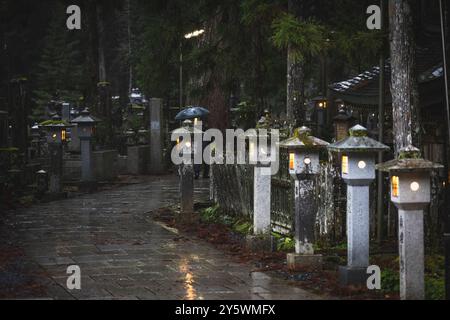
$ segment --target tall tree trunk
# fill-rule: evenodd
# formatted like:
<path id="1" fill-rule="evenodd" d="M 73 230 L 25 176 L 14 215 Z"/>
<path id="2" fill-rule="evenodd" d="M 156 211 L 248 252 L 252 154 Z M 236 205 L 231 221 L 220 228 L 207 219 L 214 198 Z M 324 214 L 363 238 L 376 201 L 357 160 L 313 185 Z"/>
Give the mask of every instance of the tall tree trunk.
<path id="1" fill-rule="evenodd" d="M 132 41 L 131 20 L 131 0 L 127 0 L 127 25 L 128 45 L 128 60 L 129 74 L 129 78 L 128 95 L 131 95 L 131 93 L 133 85 L 133 70 L 131 61 L 132 51 Z"/>
<path id="2" fill-rule="evenodd" d="M 398 156 L 400 149 L 411 144 L 420 148 L 420 115 L 418 89 L 416 73 L 415 44 L 413 25 L 412 0 L 390 0 L 389 6 L 390 28 L 391 69 L 392 67 L 391 86 L 393 113 L 393 131 L 395 152 Z"/>
<path id="3" fill-rule="evenodd" d="M 98 62 L 99 78 L 99 82 L 106 82 L 106 70 L 104 48 L 104 39 L 105 35 L 104 33 L 103 6 L 100 2 L 97 2 L 96 8 L 97 18 L 98 45 Z"/>
<path id="4" fill-rule="evenodd" d="M 287 61 L 287 102 L 286 115 L 290 126 L 294 126 L 302 124 L 304 117 L 304 72 L 302 63 L 294 60 L 291 46 L 288 46 Z M 293 14 L 300 19 L 299 10 L 299 2 L 294 0 L 288 0 L 288 9 L 289 13 Z"/>

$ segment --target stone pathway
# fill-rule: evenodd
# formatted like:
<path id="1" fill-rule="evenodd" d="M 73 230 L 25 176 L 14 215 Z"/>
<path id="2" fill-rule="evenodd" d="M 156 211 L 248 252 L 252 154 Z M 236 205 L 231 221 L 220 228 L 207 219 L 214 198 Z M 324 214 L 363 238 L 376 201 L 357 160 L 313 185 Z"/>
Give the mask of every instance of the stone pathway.
<path id="1" fill-rule="evenodd" d="M 178 179 L 174 177 L 160 177 L 144 183 L 65 200 L 39 205 L 26 209 L 0 213 L 0 298 L 53 299 L 244 299 L 319 299 L 319 297 L 296 287 L 283 280 L 273 278 L 264 273 L 252 272 L 250 266 L 236 263 L 209 244 L 199 240 L 179 238 L 176 233 L 153 221 L 150 211 L 175 202 L 178 196 Z M 67 269 L 71 265 L 78 265 L 81 269 L 81 290 L 70 290 L 66 289 Z M 196 198 L 207 196 L 207 181 L 197 181 Z"/>

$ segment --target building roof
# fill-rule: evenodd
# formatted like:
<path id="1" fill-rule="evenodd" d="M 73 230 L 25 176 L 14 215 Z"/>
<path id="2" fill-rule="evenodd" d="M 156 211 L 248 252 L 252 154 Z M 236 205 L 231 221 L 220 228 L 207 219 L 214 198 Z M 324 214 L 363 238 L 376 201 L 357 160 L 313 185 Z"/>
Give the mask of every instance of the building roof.
<path id="1" fill-rule="evenodd" d="M 341 99 L 348 105 L 356 107 L 363 107 L 372 108 L 378 106 L 379 102 L 379 87 L 380 67 L 376 66 L 371 69 L 347 80 L 331 84 L 328 88 L 333 92 L 335 97 Z M 419 91 L 422 105 L 425 106 L 441 102 L 443 97 L 436 93 L 442 88 L 441 79 L 443 76 L 442 51 L 437 44 L 433 44 L 426 47 L 417 47 L 417 68 L 419 84 Z M 386 74 L 385 88 L 386 96 L 385 101 L 386 105 L 392 104 L 392 98 L 390 92 L 390 87 L 391 71 L 390 58 L 385 63 L 385 76 Z"/>

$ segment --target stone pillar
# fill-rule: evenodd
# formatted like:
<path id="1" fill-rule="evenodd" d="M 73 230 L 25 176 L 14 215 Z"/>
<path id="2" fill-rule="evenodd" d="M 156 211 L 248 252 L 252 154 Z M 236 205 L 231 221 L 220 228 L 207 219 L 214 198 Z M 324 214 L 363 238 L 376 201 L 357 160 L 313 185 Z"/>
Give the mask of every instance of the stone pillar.
<path id="1" fill-rule="evenodd" d="M 63 164 L 63 148 L 62 144 L 58 143 L 48 143 L 50 158 L 49 182 L 49 192 L 52 194 L 62 194 L 62 186 Z"/>
<path id="2" fill-rule="evenodd" d="M 369 198 L 369 185 L 353 185 L 348 182 L 347 191 L 347 244 L 348 262 L 347 266 L 340 267 L 340 280 L 342 284 L 347 285 L 355 284 L 364 285 L 367 280 L 367 269 L 369 265 Z"/>
<path id="3" fill-rule="evenodd" d="M 423 210 L 407 210 L 399 209 L 399 241 L 400 263 L 400 295 L 402 300 L 422 300 L 425 298 L 424 287 L 424 233 Z"/>
<path id="4" fill-rule="evenodd" d="M 150 100 L 150 146 L 151 150 L 150 157 L 150 167 L 149 174 L 162 174 L 164 171 L 162 149 L 162 99 L 154 98 Z"/>
<path id="5" fill-rule="evenodd" d="M 295 180 L 295 252 L 298 254 L 314 254 L 313 244 L 316 207 L 314 193 L 314 180 L 310 178 L 306 180 Z"/>
<path id="6" fill-rule="evenodd" d="M 69 122 L 71 120 L 70 117 L 70 104 L 68 103 L 62 103 L 61 114 L 61 118 L 66 121 Z"/>
<path id="7" fill-rule="evenodd" d="M 361 186 L 347 185 L 347 221 L 348 255 L 348 268 L 353 269 L 362 269 L 361 271 L 367 279 L 366 272 L 369 265 L 369 186 Z"/>
<path id="8" fill-rule="evenodd" d="M 315 175 L 303 175 L 301 179 L 297 176 L 295 180 L 295 188 L 294 192 L 295 202 L 295 215 L 294 219 L 295 225 L 294 235 L 295 243 L 295 253 L 291 253 L 287 254 L 287 264 L 289 269 L 294 270 L 298 269 L 300 267 L 321 267 L 323 262 L 322 255 L 315 255 L 313 247 L 317 206 L 315 195 Z"/>
<path id="9" fill-rule="evenodd" d="M 81 148 L 82 173 L 82 182 L 91 182 L 95 179 L 93 179 L 92 168 L 92 156 L 91 139 L 89 138 L 80 138 Z"/>
<path id="10" fill-rule="evenodd" d="M 271 230 L 271 176 L 267 172 L 268 168 L 257 166 L 254 169 L 254 235 L 265 235 L 270 234 Z"/>
<path id="11" fill-rule="evenodd" d="M 181 197 L 180 206 L 180 214 L 179 221 L 184 223 L 188 223 L 192 222 L 193 215 L 194 209 L 194 169 L 192 164 L 183 164 L 179 166 L 180 180 L 180 193 Z"/>

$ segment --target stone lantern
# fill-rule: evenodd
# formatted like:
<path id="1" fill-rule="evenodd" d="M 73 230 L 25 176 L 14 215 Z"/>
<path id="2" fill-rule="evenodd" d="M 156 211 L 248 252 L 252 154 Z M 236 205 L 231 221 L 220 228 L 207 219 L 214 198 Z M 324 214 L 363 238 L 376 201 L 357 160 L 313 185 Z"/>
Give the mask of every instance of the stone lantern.
<path id="1" fill-rule="evenodd" d="M 253 133 L 245 135 L 249 142 L 249 163 L 255 165 L 254 170 L 254 188 L 253 211 L 254 236 L 266 235 L 270 235 L 271 229 L 271 163 L 270 161 L 271 151 L 269 147 L 269 143 L 270 137 L 267 129 L 254 129 Z"/>
<path id="2" fill-rule="evenodd" d="M 312 99 L 312 100 L 314 104 L 317 116 L 317 123 L 320 135 L 322 133 L 323 129 L 327 122 L 327 116 L 328 102 L 327 98 L 322 96 L 319 96 Z"/>
<path id="3" fill-rule="evenodd" d="M 295 180 L 295 254 L 288 254 L 287 259 L 289 268 L 294 269 L 300 265 L 320 265 L 322 261 L 322 257 L 314 254 L 313 244 L 314 240 L 314 228 L 317 210 L 317 206 L 315 192 L 315 184 L 316 178 L 320 170 L 320 162 L 319 157 L 321 151 L 326 149 L 329 144 L 322 140 L 311 135 L 311 130 L 305 126 L 294 130 L 294 136 L 280 143 L 280 148 L 287 149 L 289 156 L 289 173 Z"/>
<path id="4" fill-rule="evenodd" d="M 370 185 L 375 178 L 375 158 L 377 153 L 389 150 L 389 147 L 379 142 L 368 137 L 367 129 L 358 124 L 349 130 L 349 137 L 341 141 L 336 142 L 328 147 L 329 151 L 335 152 L 339 154 L 341 161 L 341 175 L 347 185 L 347 223 L 348 265 L 340 268 L 340 276 L 341 284 L 345 285 L 356 284 L 365 284 L 367 279 L 367 268 L 369 264 L 369 193 Z"/>
<path id="5" fill-rule="evenodd" d="M 39 170 L 36 174 L 37 194 L 38 196 L 42 198 L 47 191 L 48 187 L 48 175 L 46 171 L 44 170 Z"/>
<path id="6" fill-rule="evenodd" d="M 67 128 L 71 126 L 64 121 L 55 113 L 51 120 L 43 122 L 40 127 L 46 131 L 48 147 L 49 151 L 50 159 L 49 182 L 49 190 L 52 195 L 57 195 L 62 193 L 63 160 L 63 143 L 65 143 L 67 139 Z"/>
<path id="7" fill-rule="evenodd" d="M 356 119 L 348 113 L 344 106 L 339 108 L 338 114 L 333 120 L 335 132 L 335 137 L 336 141 L 340 141 L 348 137 L 348 135 L 349 129 L 352 123 Z"/>
<path id="8" fill-rule="evenodd" d="M 34 151 L 33 157 L 35 158 L 37 157 L 38 159 L 41 155 L 41 131 L 37 122 L 31 128 L 31 138 L 32 138 L 31 142 L 32 148 Z"/>
<path id="9" fill-rule="evenodd" d="M 135 130 L 134 132 L 131 128 L 126 131 L 125 132 L 126 142 L 127 146 L 132 146 L 136 145 L 135 136 Z"/>
<path id="10" fill-rule="evenodd" d="M 421 158 L 419 149 L 410 146 L 401 150 L 397 159 L 378 165 L 377 169 L 389 173 L 391 181 L 391 200 L 398 209 L 399 219 L 400 283 L 400 295 L 403 300 L 421 300 L 425 298 L 424 289 L 424 232 L 423 211 L 429 204 L 431 200 L 430 171 L 440 169 L 444 166 L 436 164 Z"/>
<path id="11" fill-rule="evenodd" d="M 138 142 L 140 145 L 144 145 L 148 144 L 149 136 L 149 131 L 143 128 L 141 128 L 138 132 Z"/>
<path id="12" fill-rule="evenodd" d="M 180 213 L 179 220 L 187 223 L 192 222 L 193 216 L 192 216 L 194 209 L 194 164 L 195 152 L 197 151 L 201 152 L 201 144 L 199 149 L 195 142 L 196 142 L 195 135 L 204 133 L 199 129 L 195 128 L 191 120 L 185 120 L 182 127 L 177 130 L 178 137 L 177 141 L 176 150 L 182 158 L 182 162 L 179 166 L 180 186 Z M 187 142 L 182 140 L 187 139 Z M 201 137 L 199 142 L 201 143 Z"/>
<path id="13" fill-rule="evenodd" d="M 80 140 L 81 149 L 82 171 L 82 176 L 81 181 L 84 183 L 88 183 L 93 182 L 94 179 L 92 169 L 93 160 L 92 155 L 92 143 L 91 143 L 95 128 L 96 124 L 100 121 L 92 116 L 87 108 L 81 112 L 79 116 L 71 121 L 73 123 L 77 125 L 77 129 L 78 137 Z"/>
<path id="14" fill-rule="evenodd" d="M 327 109 L 328 105 L 328 101 L 326 97 L 320 96 L 316 97 L 311 100 L 314 102 L 316 108 L 319 109 L 323 109 L 321 110 Z"/>

